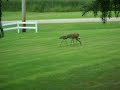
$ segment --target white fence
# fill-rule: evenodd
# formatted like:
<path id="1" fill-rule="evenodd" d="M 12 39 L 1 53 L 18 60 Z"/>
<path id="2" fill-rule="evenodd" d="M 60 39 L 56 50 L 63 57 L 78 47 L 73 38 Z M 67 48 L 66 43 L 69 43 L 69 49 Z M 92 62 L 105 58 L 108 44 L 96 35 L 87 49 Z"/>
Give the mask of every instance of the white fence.
<path id="1" fill-rule="evenodd" d="M 3 24 L 3 28 L 5 32 L 6 30 L 14 30 L 14 29 L 17 29 L 19 34 L 20 33 L 20 29 L 35 29 L 35 32 L 38 32 L 38 25 L 37 25 L 37 22 L 14 22 L 14 23 L 7 23 L 7 24 Z M 22 26 L 22 24 L 26 24 L 27 26 Z M 33 24 L 34 26 L 28 26 L 29 25 Z M 11 26 L 11 27 L 6 27 L 6 28 L 4 26 Z M 16 25 L 16 26 L 12 26 L 12 25 Z M 27 24 L 29 24 L 27 25 Z"/>

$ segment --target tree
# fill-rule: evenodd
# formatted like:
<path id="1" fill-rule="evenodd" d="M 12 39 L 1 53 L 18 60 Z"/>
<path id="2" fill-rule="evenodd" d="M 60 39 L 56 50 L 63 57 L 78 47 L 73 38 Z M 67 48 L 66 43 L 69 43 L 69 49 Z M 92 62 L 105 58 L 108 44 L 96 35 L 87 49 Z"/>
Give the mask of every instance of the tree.
<path id="1" fill-rule="evenodd" d="M 0 0 L 0 38 L 4 37 L 4 31 L 3 31 L 1 19 L 2 19 L 2 0 Z M 9 0 L 7 0 L 7 1 L 8 1 Z"/>
<path id="2" fill-rule="evenodd" d="M 101 18 L 104 24 L 107 20 L 107 17 L 111 18 L 112 16 L 112 12 L 114 11 L 115 16 L 118 17 L 119 17 L 120 11 L 120 0 L 94 0 L 92 3 L 86 6 L 84 6 L 84 10 L 83 14 L 84 16 L 87 12 L 92 11 L 93 11 L 95 17 L 96 15 L 97 17 L 99 10 L 101 13 Z"/>

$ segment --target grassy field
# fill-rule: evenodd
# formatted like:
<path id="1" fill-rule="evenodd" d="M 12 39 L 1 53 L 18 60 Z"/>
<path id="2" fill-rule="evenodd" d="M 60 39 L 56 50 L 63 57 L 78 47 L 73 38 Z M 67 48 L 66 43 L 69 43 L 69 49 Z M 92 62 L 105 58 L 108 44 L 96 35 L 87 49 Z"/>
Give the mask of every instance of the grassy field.
<path id="1" fill-rule="evenodd" d="M 0 40 L 0 90 L 119 90 L 120 88 L 120 51 L 120 23 L 109 23 L 105 24 L 99 23 L 79 23 L 75 24 L 39 24 L 39 32 L 35 33 L 31 30 L 25 33 L 18 34 L 17 31 L 5 31 L 5 38 Z M 61 41 L 58 39 L 60 35 L 67 33 L 71 33 L 76 32 L 80 33 L 83 46 L 78 45 L 80 44 L 72 45 L 63 44 L 60 48 L 59 45 Z M 68 42 L 70 44 L 69 39 Z"/>
<path id="2" fill-rule="evenodd" d="M 32 20 L 47 19 L 54 19 L 69 18 L 93 18 L 94 16 L 92 12 L 87 13 L 86 15 L 82 16 L 82 12 L 56 12 L 58 13 L 54 12 L 47 12 L 43 13 L 35 12 L 27 12 L 27 14 L 26 15 L 28 16 L 26 16 L 27 20 Z M 6 21 L 11 20 L 21 20 L 22 17 L 21 12 L 17 11 L 18 12 L 3 12 L 2 20 L 3 19 L 4 20 L 8 20 Z M 100 17 L 101 14 L 99 13 L 97 17 Z M 113 15 L 114 17 L 114 14 Z"/>

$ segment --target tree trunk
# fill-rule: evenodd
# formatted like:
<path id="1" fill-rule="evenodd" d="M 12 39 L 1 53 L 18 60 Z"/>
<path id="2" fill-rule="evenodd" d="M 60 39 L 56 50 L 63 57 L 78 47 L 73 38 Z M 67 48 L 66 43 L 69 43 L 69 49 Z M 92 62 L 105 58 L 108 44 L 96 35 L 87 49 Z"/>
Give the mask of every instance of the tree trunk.
<path id="1" fill-rule="evenodd" d="M 4 32 L 2 26 L 1 17 L 2 19 L 2 0 L 0 0 L 0 38 L 4 37 Z"/>

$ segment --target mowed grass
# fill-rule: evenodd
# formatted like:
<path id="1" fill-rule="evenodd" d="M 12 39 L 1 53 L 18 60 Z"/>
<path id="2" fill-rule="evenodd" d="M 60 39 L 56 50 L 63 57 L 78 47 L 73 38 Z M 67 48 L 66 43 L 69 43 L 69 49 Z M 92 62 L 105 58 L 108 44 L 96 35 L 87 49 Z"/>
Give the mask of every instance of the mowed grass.
<path id="1" fill-rule="evenodd" d="M 31 30 L 25 33 L 18 34 L 17 31 L 5 31 L 5 38 L 0 40 L 0 90 L 119 90 L 120 88 L 120 32 L 120 23 L 109 23 L 105 24 L 99 23 L 79 23 L 75 24 L 39 24 L 39 32 L 35 33 Z M 59 45 L 61 41 L 59 40 L 59 36 L 66 33 L 71 33 L 76 32 L 80 33 L 83 45 L 81 47 L 78 42 L 76 45 L 66 45 L 65 43 L 60 47 Z M 70 40 L 67 41 L 70 44 Z"/>
<path id="2" fill-rule="evenodd" d="M 82 16 L 82 12 L 81 11 L 79 12 L 47 12 L 43 13 L 37 12 L 26 12 L 27 17 L 26 15 L 27 20 L 33 20 L 48 19 L 57 19 L 72 18 L 94 18 L 94 16 L 92 12 L 88 12 L 86 15 Z M 3 21 L 8 20 L 6 21 L 11 20 L 21 20 L 22 19 L 22 15 L 20 11 L 15 11 L 17 12 L 3 12 L 3 16 L 2 17 Z M 100 17 L 101 14 L 99 13 L 97 17 Z M 114 12 L 113 15 L 114 17 Z"/>

